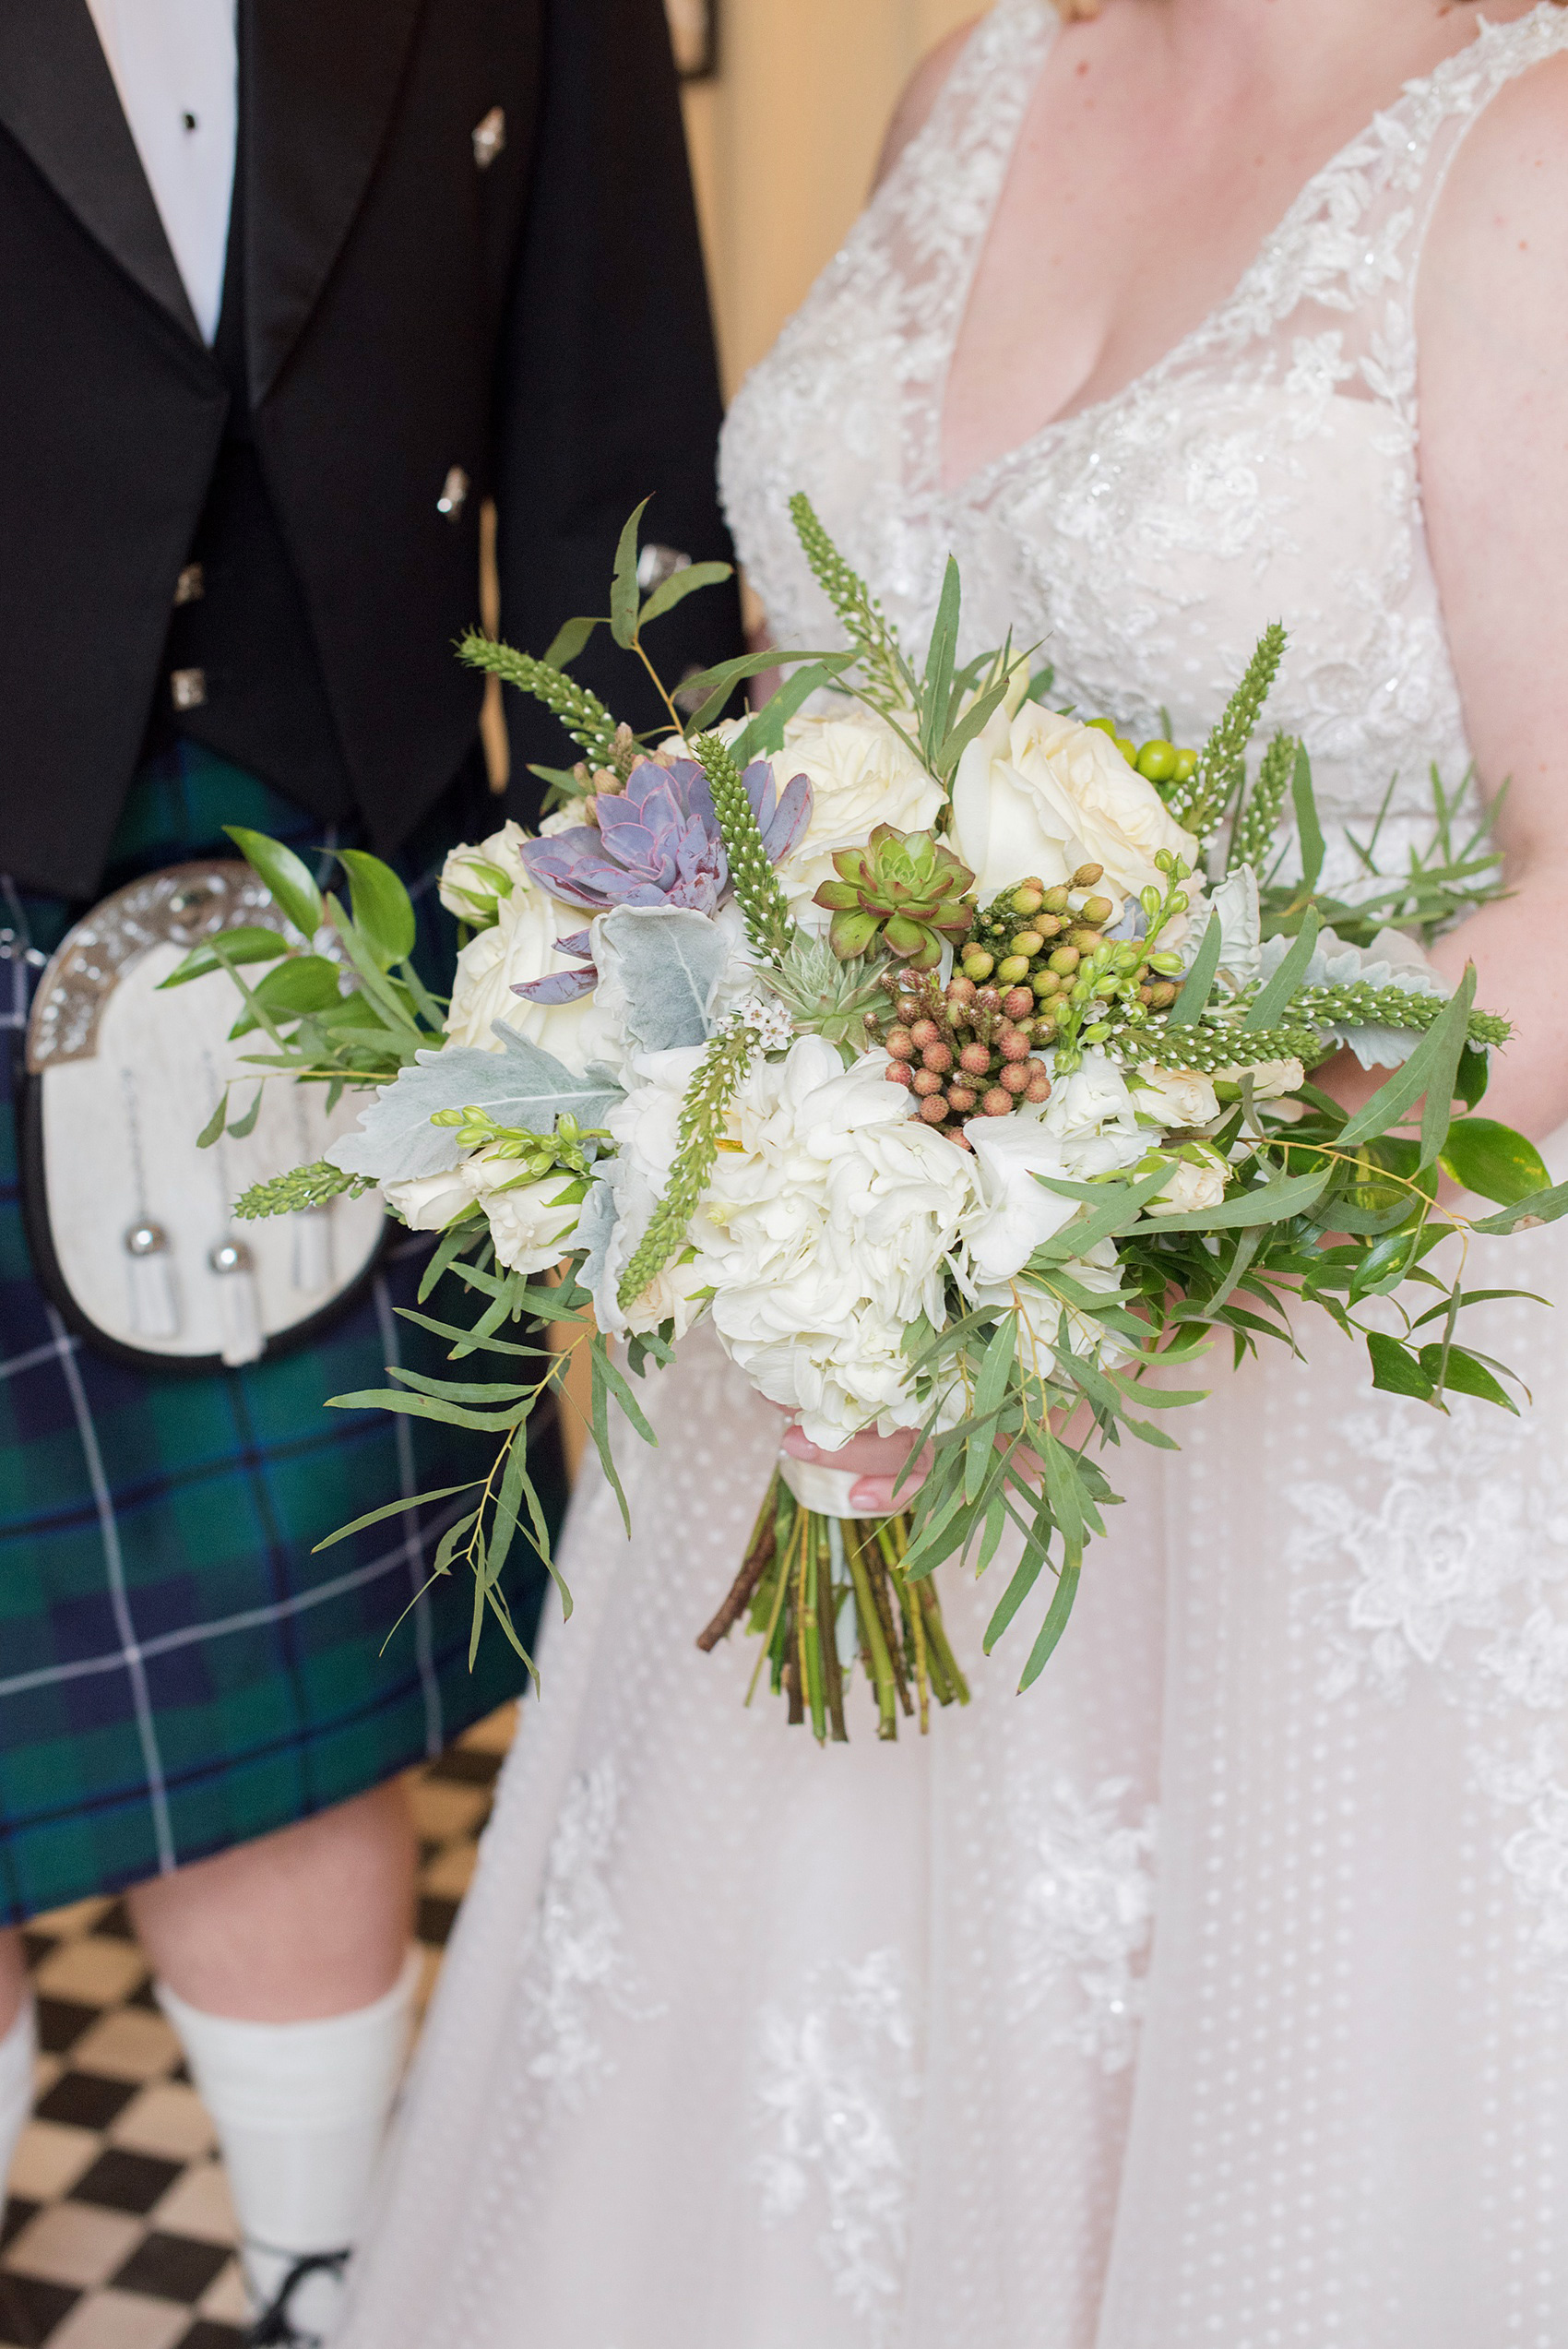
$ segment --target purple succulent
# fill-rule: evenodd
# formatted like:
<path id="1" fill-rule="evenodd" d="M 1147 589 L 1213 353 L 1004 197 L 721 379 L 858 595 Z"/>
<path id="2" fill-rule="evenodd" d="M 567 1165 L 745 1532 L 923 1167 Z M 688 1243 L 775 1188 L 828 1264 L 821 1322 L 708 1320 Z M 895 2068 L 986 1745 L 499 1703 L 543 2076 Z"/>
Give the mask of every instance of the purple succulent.
<path id="1" fill-rule="evenodd" d="M 525 843 L 520 854 L 531 876 L 552 896 L 600 912 L 618 905 L 687 908 L 711 915 L 730 886 L 727 857 L 707 777 L 697 762 L 680 758 L 668 768 L 649 759 L 634 766 L 623 793 L 596 795 L 596 821 Z M 768 854 L 776 864 L 792 851 L 807 830 L 812 809 L 812 787 L 802 775 L 778 792 L 769 761 L 758 760 L 746 769 L 743 781 Z M 542 1006 L 568 1003 L 592 989 L 597 976 L 590 964 L 585 971 L 556 973 L 515 991 Z M 557 942 L 562 951 L 588 957 L 587 930 Z"/>

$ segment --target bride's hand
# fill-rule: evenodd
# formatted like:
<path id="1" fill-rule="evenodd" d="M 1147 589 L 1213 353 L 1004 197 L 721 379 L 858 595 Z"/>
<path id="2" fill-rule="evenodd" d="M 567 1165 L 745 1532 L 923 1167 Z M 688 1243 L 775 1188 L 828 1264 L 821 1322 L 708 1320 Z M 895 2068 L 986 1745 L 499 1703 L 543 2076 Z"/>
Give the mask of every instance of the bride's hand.
<path id="1" fill-rule="evenodd" d="M 909 1507 L 930 1470 L 932 1453 L 927 1446 L 912 1473 L 906 1476 L 896 1496 L 894 1489 L 917 1438 L 916 1431 L 905 1430 L 885 1438 L 868 1431 L 853 1437 L 841 1449 L 830 1452 L 807 1441 L 798 1425 L 790 1424 L 783 1438 L 783 1449 L 795 1459 L 822 1467 L 857 1472 L 857 1480 L 850 1491 L 850 1507 L 867 1517 L 886 1516 Z"/>

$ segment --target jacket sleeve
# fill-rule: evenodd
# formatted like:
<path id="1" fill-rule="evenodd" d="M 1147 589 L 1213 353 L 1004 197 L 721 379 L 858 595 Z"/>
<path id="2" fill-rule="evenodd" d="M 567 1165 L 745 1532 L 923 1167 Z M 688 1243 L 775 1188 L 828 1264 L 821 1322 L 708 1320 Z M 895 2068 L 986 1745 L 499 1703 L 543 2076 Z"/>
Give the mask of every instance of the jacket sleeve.
<path id="1" fill-rule="evenodd" d="M 540 654 L 567 616 L 605 612 L 616 541 L 630 512 L 651 494 L 642 537 L 699 560 L 733 559 L 717 494 L 716 457 L 722 402 L 671 49 L 661 0 L 548 0 L 532 186 L 503 347 L 497 482 L 503 636 L 517 647 Z M 742 650 L 738 593 L 733 584 L 697 592 L 649 629 L 647 648 L 666 684 Z M 661 708 L 641 666 L 601 630 L 572 672 L 638 731 L 657 723 Z M 527 818 L 539 800 L 527 763 L 568 764 L 576 754 L 547 711 L 508 691 L 514 777 L 509 811 Z"/>

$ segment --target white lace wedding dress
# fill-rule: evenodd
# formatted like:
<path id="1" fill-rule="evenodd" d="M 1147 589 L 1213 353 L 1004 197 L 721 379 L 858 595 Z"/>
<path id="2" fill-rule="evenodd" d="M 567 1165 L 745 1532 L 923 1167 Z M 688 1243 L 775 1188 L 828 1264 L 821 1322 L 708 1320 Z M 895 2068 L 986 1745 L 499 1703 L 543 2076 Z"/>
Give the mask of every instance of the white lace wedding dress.
<path id="1" fill-rule="evenodd" d="M 547 1634 L 542 1699 L 525 1718 L 422 2048 L 348 2336 L 351 2349 L 1565 2349 L 1568 2316 L 1568 1348 L 1547 1313 L 1489 1306 L 1479 1343 L 1528 1371 L 1536 1403 L 1521 1419 L 1456 1401 L 1450 1418 L 1371 1392 L 1361 1354 L 1324 1324 L 1309 1330 L 1310 1373 L 1276 1353 L 1183 1417 L 1182 1459 L 1118 1461 L 1128 1506 L 1091 1562 L 1071 1632 L 1034 1693 L 1013 1695 L 1021 1649 L 980 1662 L 979 1633 L 994 1598 L 948 1578 L 947 1608 L 976 1695 L 919 1739 L 820 1751 L 768 1701 L 744 1711 L 748 1645 L 703 1657 L 693 1639 L 729 1583 L 773 1458 L 776 1424 L 710 1345 L 649 1395 L 662 1449 L 621 1445 L 638 1534 L 629 1545 L 598 1475 L 585 1478 L 565 1553 L 577 1613 Z M 1413 296 L 1425 227 L 1459 140 L 1506 79 L 1568 47 L 1568 17 L 1551 6 L 1478 37 L 1318 174 L 1223 307 L 1132 388 L 944 490 L 937 463 L 943 383 L 973 268 L 1055 19 L 1040 0 L 1004 0 L 972 39 L 934 113 L 732 413 L 723 473 L 739 543 L 783 641 L 819 644 L 829 623 L 790 536 L 784 502 L 801 486 L 921 647 L 949 548 L 961 558 L 975 647 L 1015 628 L 1047 640 L 1063 699 L 1199 740 L 1266 620 L 1294 631 L 1275 715 L 1311 745 L 1339 878 L 1396 772 L 1386 851 L 1424 829 L 1430 758 L 1457 781 L 1468 752 L 1419 510 Z M 1503 1252 L 1502 1278 L 1568 1298 L 1562 1225 Z"/>

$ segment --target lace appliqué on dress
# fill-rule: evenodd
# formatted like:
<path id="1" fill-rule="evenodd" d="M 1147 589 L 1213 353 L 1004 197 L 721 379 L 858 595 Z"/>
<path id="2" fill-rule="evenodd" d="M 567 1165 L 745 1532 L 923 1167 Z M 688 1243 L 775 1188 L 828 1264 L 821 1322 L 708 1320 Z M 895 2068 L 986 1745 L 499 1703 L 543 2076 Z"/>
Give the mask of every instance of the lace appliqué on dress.
<path id="1" fill-rule="evenodd" d="M 1324 1644 L 1323 1695 L 1332 1702 L 1360 1687 L 1398 1704 L 1423 1674 L 1465 1717 L 1473 1778 L 1502 1812 L 1502 1859 L 1524 1904 L 1535 1916 L 1530 1952 L 1556 1989 L 1568 1994 L 1568 1481 L 1540 1418 L 1508 1421 L 1483 1405 L 1456 1401 L 1450 1420 L 1367 1392 L 1362 1406 L 1339 1425 L 1347 1449 L 1382 1470 L 1374 1506 L 1360 1503 L 1348 1481 L 1297 1484 L 1284 1496 L 1301 1520 L 1287 1541 L 1287 1565 L 1306 1578 L 1335 1570 L 1332 1581 L 1308 1580 L 1298 1604 L 1302 1626 Z"/>
<path id="2" fill-rule="evenodd" d="M 606 1878 L 618 1819 L 620 1791 L 615 1763 L 608 1759 L 577 1777 L 568 1788 L 546 1860 L 535 1937 L 520 1985 L 519 2004 L 528 2074 L 574 2109 L 614 2068 L 599 2039 L 597 2015 L 601 2002 L 631 2020 L 653 2020 L 661 2009 L 640 2004 L 619 1920 Z"/>
<path id="3" fill-rule="evenodd" d="M 1038 1865 L 1027 1881 L 1021 1909 L 1022 1955 L 1017 1977 L 1026 2012 L 1039 2007 L 1053 1986 L 1066 1977 L 1075 1983 L 1081 2000 L 1079 2012 L 1052 2033 L 1054 2044 L 1070 2045 L 1100 2063 L 1107 2074 L 1126 2069 L 1135 2052 L 1155 1909 L 1156 1812 L 1148 1807 L 1135 1825 L 1122 1816 L 1131 1781 L 1105 1781 L 1087 1798 L 1064 1778 L 1058 1780 L 1025 1833 L 1038 1854 Z"/>
<path id="4" fill-rule="evenodd" d="M 741 389 L 723 436 L 724 491 L 740 551 L 781 642 L 835 642 L 835 623 L 790 532 L 788 497 L 802 487 L 917 654 L 924 648 L 950 552 L 964 569 L 966 657 L 1013 633 L 1048 645 L 1061 705 L 1115 711 L 1133 733 L 1164 732 L 1163 704 L 1182 739 L 1198 740 L 1218 717 L 1265 620 L 1284 616 L 1292 638 L 1269 719 L 1308 744 L 1329 841 L 1324 887 L 1355 890 L 1363 872 L 1344 829 L 1372 829 L 1393 778 L 1379 848 L 1387 870 L 1432 840 L 1431 762 L 1454 789 L 1471 760 L 1422 519 L 1418 474 L 1416 294 L 1425 234 L 1455 152 L 1491 98 L 1519 72 L 1568 49 L 1568 14 L 1548 6 L 1505 26 L 1491 26 L 1407 91 L 1311 181 L 1228 298 L 1146 374 L 1107 400 L 1046 425 L 950 490 L 941 481 L 946 378 L 976 266 L 1057 20 L 1040 0 L 1003 0 L 975 32 L 932 112 L 772 353 Z"/>
<path id="5" fill-rule="evenodd" d="M 818 2190 L 826 2219 L 817 2243 L 837 2295 L 866 2322 L 868 2344 L 886 2341 L 902 2290 L 913 2163 L 913 2119 L 921 2091 L 909 1991 L 900 1953 L 888 1948 L 855 1962 L 841 1961 L 814 1969 L 796 2015 L 772 2004 L 761 2015 L 759 2104 L 769 2143 L 754 2165 L 766 2221 L 775 2225 L 798 2216 Z"/>

